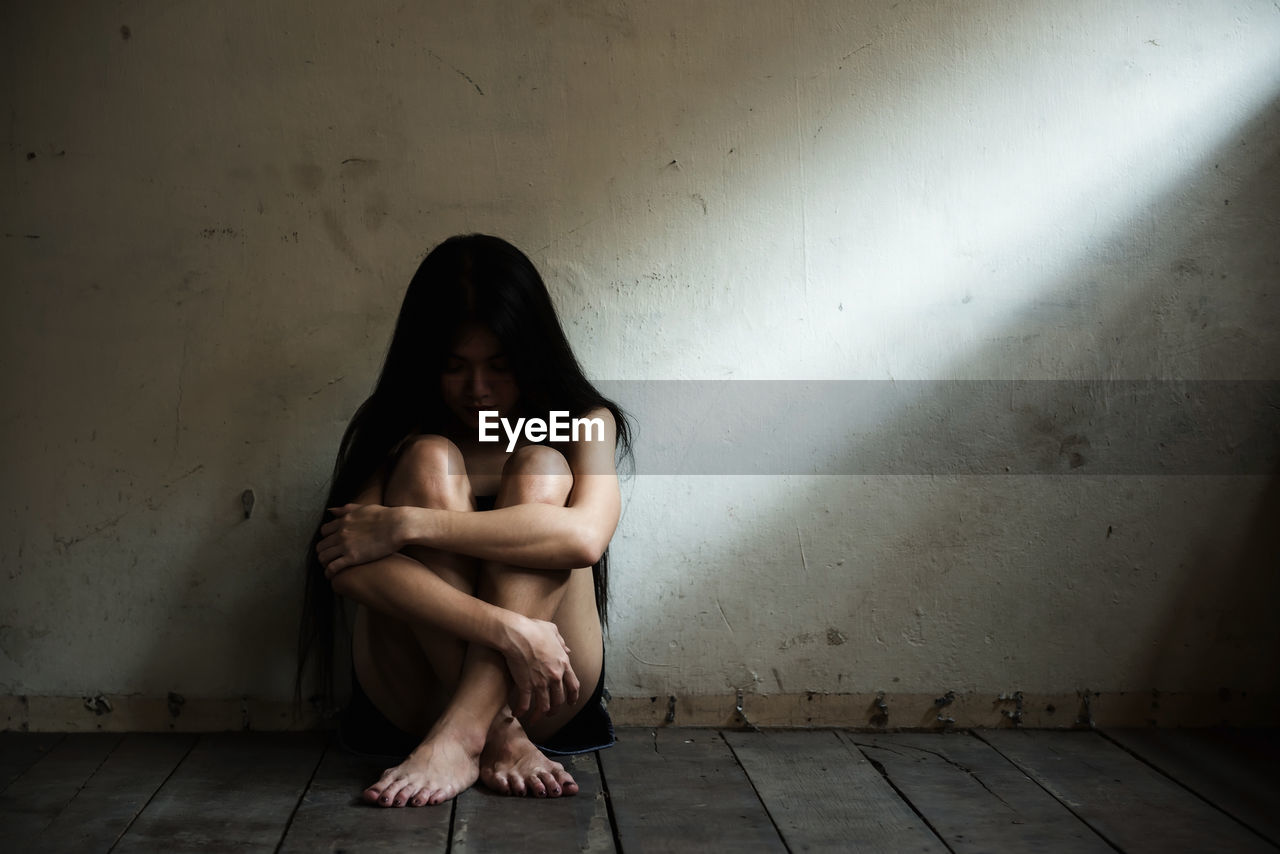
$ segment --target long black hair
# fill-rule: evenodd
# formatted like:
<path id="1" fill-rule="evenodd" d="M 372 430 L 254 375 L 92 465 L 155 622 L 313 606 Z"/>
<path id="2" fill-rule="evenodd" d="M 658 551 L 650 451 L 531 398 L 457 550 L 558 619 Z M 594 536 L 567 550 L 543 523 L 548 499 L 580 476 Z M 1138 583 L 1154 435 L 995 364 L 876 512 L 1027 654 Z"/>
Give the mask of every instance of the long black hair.
<path id="1" fill-rule="evenodd" d="M 574 418 L 602 406 L 615 416 L 619 458 L 631 456 L 631 436 L 626 414 L 613 402 L 602 395 L 585 376 L 563 332 L 545 284 L 531 261 L 516 247 L 497 237 L 475 234 L 449 237 L 426 256 L 408 285 L 382 371 L 372 394 L 355 412 L 341 440 L 325 508 L 349 502 L 410 436 L 443 431 L 451 416 L 441 395 L 440 378 L 459 330 L 468 323 L 480 324 L 497 337 L 514 376 L 522 410 L 534 412 L 568 411 Z M 345 630 L 345 610 L 326 579 L 314 547 L 320 540 L 319 528 L 329 516 L 322 513 L 306 558 L 304 607 L 299 635 L 294 701 L 300 702 L 308 657 L 315 654 L 319 694 L 314 698 L 325 712 L 333 708 L 335 643 L 340 625 Z M 602 624 L 607 621 L 607 549 L 593 568 L 597 607 Z"/>

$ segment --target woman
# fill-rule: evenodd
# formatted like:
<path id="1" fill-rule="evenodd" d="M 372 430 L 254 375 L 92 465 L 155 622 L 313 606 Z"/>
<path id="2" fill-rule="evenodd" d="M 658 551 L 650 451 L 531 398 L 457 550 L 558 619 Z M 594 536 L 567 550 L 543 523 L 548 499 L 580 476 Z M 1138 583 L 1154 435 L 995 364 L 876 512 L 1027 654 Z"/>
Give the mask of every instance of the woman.
<path id="1" fill-rule="evenodd" d="M 321 683 L 331 693 L 335 594 L 357 604 L 352 637 L 353 689 L 338 735 L 356 752 L 406 756 L 363 793 L 366 800 L 385 806 L 436 804 L 452 798 L 478 780 L 504 794 L 552 797 L 577 793 L 571 774 L 541 752 L 583 752 L 612 744 L 613 730 L 601 703 L 607 548 L 621 510 L 614 454 L 630 452 L 625 415 L 584 377 L 561 328 L 545 286 L 528 257 L 501 239 L 473 234 L 448 239 L 425 258 L 409 285 L 377 387 L 353 417 L 340 446 L 328 503 L 332 518 L 319 527 L 310 562 L 298 684 L 310 649 L 318 646 Z M 582 419 L 584 430 L 544 437 L 532 429 L 514 436 L 513 425 L 557 418 Z"/>

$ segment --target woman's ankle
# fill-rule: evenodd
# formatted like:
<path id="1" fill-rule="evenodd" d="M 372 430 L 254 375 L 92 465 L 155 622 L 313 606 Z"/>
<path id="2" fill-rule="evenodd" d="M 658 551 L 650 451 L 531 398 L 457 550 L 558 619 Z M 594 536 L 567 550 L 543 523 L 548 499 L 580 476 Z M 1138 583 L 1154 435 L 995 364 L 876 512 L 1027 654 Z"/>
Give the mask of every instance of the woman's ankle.
<path id="1" fill-rule="evenodd" d="M 447 712 L 432 728 L 422 743 L 425 744 L 439 740 L 443 740 L 461 745 L 470 755 L 479 756 L 482 752 L 488 736 L 488 725 L 476 723 L 481 717 Z"/>

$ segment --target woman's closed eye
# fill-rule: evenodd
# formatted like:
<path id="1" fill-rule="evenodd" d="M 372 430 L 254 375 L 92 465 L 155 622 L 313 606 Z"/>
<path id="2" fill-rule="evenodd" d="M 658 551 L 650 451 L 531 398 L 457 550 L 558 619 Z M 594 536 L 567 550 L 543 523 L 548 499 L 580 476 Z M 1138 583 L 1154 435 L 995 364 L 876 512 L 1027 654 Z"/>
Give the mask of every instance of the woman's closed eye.
<path id="1" fill-rule="evenodd" d="M 469 363 L 464 359 L 456 357 L 448 357 L 444 367 L 443 372 L 447 374 L 460 374 L 468 369 Z M 506 374 L 511 372 L 509 362 L 504 355 L 487 360 L 486 367 L 490 372 Z"/>

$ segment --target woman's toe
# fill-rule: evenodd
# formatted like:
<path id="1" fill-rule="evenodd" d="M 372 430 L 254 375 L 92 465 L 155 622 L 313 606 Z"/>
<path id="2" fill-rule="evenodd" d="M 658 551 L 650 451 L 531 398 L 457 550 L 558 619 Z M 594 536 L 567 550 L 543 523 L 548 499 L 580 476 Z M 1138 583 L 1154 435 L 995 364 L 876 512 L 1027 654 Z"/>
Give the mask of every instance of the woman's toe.
<path id="1" fill-rule="evenodd" d="M 576 794 L 579 788 L 575 781 L 568 772 L 561 768 L 555 772 L 555 777 L 561 788 L 564 794 Z"/>
<path id="2" fill-rule="evenodd" d="M 380 802 L 381 798 L 394 783 L 394 779 L 392 769 L 384 771 L 379 780 L 365 790 L 363 794 L 366 800 L 372 803 Z"/>
<path id="3" fill-rule="evenodd" d="M 561 793 L 561 788 L 559 783 L 555 778 L 551 771 L 540 771 L 539 776 L 549 797 L 558 797 Z"/>

